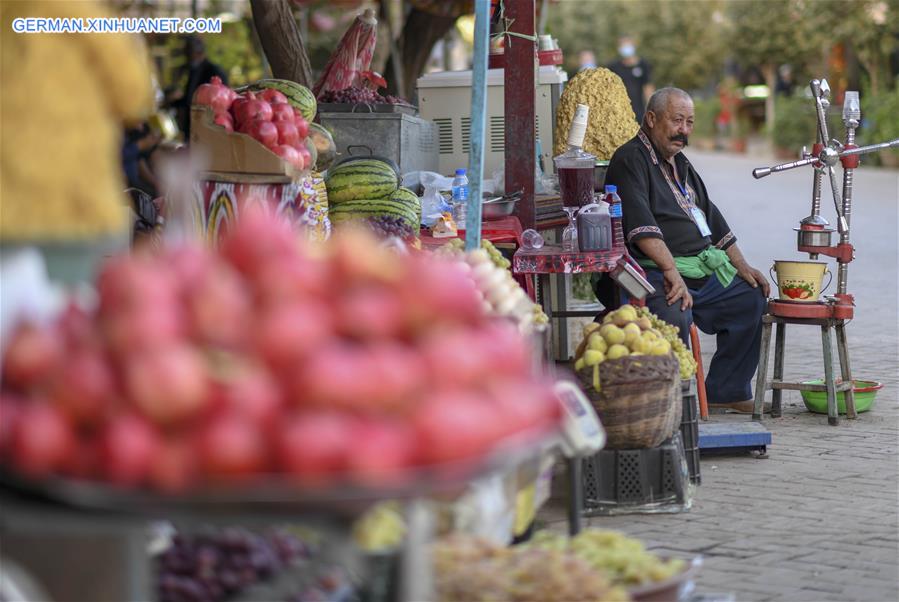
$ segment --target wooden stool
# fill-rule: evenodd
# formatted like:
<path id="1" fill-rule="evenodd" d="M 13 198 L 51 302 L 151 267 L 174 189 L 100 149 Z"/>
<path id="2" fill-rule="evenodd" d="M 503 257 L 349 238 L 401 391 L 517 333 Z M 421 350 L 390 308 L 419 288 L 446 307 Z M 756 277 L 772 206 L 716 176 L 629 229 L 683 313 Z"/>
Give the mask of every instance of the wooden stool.
<path id="1" fill-rule="evenodd" d="M 752 419 L 756 421 L 762 420 L 765 390 L 772 389 L 772 417 L 782 416 L 782 389 L 827 392 L 828 421 L 830 425 L 839 425 L 839 419 L 836 394 L 844 391 L 848 419 L 857 418 L 854 401 L 853 386 L 845 328 L 845 320 L 832 318 L 797 318 L 777 316 L 769 313 L 762 317 L 763 328 Z M 821 328 L 824 365 L 824 384 L 817 385 L 783 381 L 785 333 L 787 324 L 819 326 Z M 836 383 L 832 362 L 831 328 L 835 331 L 842 378 L 842 382 Z M 777 324 L 773 376 L 772 380 L 767 379 L 767 373 L 772 324 Z"/>
<path id="2" fill-rule="evenodd" d="M 697 389 L 699 405 L 700 418 L 705 421 L 709 419 L 709 413 L 704 376 L 704 370 L 702 360 L 702 355 L 699 338 L 698 330 L 695 323 L 691 323 L 690 332 L 691 349 L 696 365 L 696 371 Z"/>

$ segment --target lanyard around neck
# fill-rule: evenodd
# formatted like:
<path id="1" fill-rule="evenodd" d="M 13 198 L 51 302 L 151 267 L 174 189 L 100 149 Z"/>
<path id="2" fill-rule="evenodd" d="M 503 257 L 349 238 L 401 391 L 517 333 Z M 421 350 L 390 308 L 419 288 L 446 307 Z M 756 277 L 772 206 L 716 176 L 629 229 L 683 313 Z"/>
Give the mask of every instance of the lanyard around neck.
<path id="1" fill-rule="evenodd" d="M 653 164 L 656 165 L 661 172 L 673 194 L 678 204 L 687 215 L 695 222 L 695 218 L 691 210 L 695 207 L 693 200 L 695 194 L 692 188 L 685 179 L 683 187 L 679 182 L 675 182 L 668 172 L 660 162 L 649 139 L 641 129 L 638 133 L 639 138 L 649 152 Z"/>

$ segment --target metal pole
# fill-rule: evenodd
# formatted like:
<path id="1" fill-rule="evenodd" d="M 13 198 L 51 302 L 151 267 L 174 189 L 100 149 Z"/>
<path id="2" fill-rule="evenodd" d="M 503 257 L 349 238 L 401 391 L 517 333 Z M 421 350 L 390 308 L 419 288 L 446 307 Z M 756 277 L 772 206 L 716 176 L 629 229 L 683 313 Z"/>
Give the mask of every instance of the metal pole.
<path id="1" fill-rule="evenodd" d="M 487 88 L 486 82 L 489 45 L 489 0 L 475 0 L 475 22 L 472 79 L 471 118 L 469 167 L 469 197 L 467 202 L 465 246 L 466 252 L 480 248 L 481 230 L 481 209 L 484 156 Z"/>
<path id="2" fill-rule="evenodd" d="M 842 211 L 847 228 L 840 233 L 840 240 L 841 244 L 848 244 L 850 232 L 849 230 L 851 211 L 854 169 L 845 167 L 844 166 L 842 196 Z M 838 266 L 838 275 L 837 294 L 847 294 L 848 272 L 848 264 L 840 262 Z M 846 129 L 847 131 L 847 147 L 855 144 L 855 132 L 858 122 L 854 120 L 848 120 Z"/>

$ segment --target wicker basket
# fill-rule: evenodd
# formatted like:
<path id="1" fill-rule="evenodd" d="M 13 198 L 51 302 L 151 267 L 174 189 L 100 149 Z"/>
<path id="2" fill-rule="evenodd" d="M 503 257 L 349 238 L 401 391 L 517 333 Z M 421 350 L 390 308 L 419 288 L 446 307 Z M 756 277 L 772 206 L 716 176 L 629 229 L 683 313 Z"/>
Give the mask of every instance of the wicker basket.
<path id="1" fill-rule="evenodd" d="M 593 386 L 593 367 L 579 370 L 578 375 L 586 394 L 599 416 L 607 435 L 606 449 L 623 449 L 651 448 L 659 445 L 676 431 L 682 415 L 682 403 L 678 362 L 672 355 L 627 357 L 603 362 L 599 367 L 600 391 L 596 391 Z"/>

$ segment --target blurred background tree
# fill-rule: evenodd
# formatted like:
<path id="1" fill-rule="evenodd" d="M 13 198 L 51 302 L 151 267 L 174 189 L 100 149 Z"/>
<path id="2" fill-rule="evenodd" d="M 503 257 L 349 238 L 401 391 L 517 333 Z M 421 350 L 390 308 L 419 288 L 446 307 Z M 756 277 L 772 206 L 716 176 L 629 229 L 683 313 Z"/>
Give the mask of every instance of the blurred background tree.
<path id="1" fill-rule="evenodd" d="M 620 35 L 632 35 L 636 40 L 638 54 L 649 61 L 652 67 L 653 80 L 656 86 L 672 85 L 693 90 L 708 88 L 723 70 L 726 44 L 720 24 L 723 20 L 724 0 L 697 0 L 689 2 L 674 0 L 660 0 L 649 2 L 635 2 L 627 0 L 602 0 L 590 2 L 562 2 L 550 8 L 547 24 L 547 32 L 558 38 L 566 59 L 565 67 L 572 73 L 577 69 L 577 55 L 580 50 L 591 50 L 596 53 L 598 65 L 607 65 L 617 59 L 617 42 Z"/>

